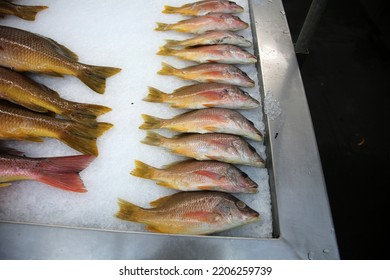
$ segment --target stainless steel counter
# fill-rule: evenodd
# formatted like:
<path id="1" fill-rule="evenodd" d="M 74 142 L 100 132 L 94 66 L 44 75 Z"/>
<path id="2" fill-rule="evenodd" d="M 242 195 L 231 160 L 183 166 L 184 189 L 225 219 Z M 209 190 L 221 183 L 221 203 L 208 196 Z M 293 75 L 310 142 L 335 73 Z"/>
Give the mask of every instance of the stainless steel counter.
<path id="1" fill-rule="evenodd" d="M 339 255 L 318 151 L 306 98 L 287 23 L 281 0 L 252 0 L 251 4 L 260 60 L 260 79 L 265 95 L 270 94 L 278 101 L 283 113 L 273 120 L 265 119 L 268 131 L 266 142 L 269 159 L 267 163 L 269 168 L 273 200 L 274 224 L 274 238 L 267 239 L 245 238 L 232 238 L 212 236 L 181 236 L 107 231 L 8 223 L 0 223 L 0 259 L 7 259 L 338 259 Z"/>

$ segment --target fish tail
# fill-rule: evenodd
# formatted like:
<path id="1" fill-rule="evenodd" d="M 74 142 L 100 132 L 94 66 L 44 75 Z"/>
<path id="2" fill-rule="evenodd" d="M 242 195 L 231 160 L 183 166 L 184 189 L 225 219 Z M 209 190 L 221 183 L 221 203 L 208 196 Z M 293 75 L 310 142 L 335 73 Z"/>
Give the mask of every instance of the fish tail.
<path id="1" fill-rule="evenodd" d="M 93 90 L 98 93 L 103 94 L 105 90 L 106 84 L 106 78 L 110 77 L 116 74 L 122 70 L 119 68 L 98 66 L 84 65 L 83 69 L 78 73 L 77 77 L 84 83 Z"/>
<path id="2" fill-rule="evenodd" d="M 163 23 L 157 22 L 156 22 L 157 26 L 154 30 L 157 31 L 165 31 L 171 29 L 169 28 L 170 24 Z"/>
<path id="3" fill-rule="evenodd" d="M 156 54 L 159 55 L 167 56 L 171 56 L 175 55 L 176 51 L 176 50 L 171 49 L 167 48 L 164 47 L 166 46 L 162 46 Z"/>
<path id="4" fill-rule="evenodd" d="M 46 6 L 18 6 L 16 10 L 16 16 L 17 16 L 25 20 L 34 21 L 36 17 L 37 13 L 43 10 L 49 8 Z"/>
<path id="5" fill-rule="evenodd" d="M 143 99 L 144 101 L 160 103 L 163 103 L 168 95 L 168 94 L 161 91 L 155 88 L 151 87 L 147 88 L 149 89 L 148 95 Z"/>
<path id="6" fill-rule="evenodd" d="M 102 135 L 102 134 L 114 125 L 107 123 L 100 122 L 102 123 L 97 123 L 92 127 L 82 124 L 74 122 L 69 125 L 61 134 L 59 138 L 65 143 L 76 150 L 82 153 L 96 156 L 98 155 L 98 151 L 96 143 L 97 138 Z"/>
<path id="7" fill-rule="evenodd" d="M 163 62 L 162 65 L 162 69 L 157 72 L 158 74 L 163 75 L 174 75 L 177 70 L 177 69 L 172 66 L 168 64 Z"/>
<path id="8" fill-rule="evenodd" d="M 79 155 L 77 156 L 55 157 L 42 160 L 36 167 L 36 175 L 35 179 L 40 182 L 65 190 L 76 192 L 85 192 L 87 191 L 79 175 L 79 173 L 87 167 L 96 157 L 89 155 Z"/>
<path id="9" fill-rule="evenodd" d="M 143 114 L 141 115 L 144 121 L 144 123 L 138 128 L 141 129 L 147 130 L 152 129 L 160 129 L 163 124 L 164 119 L 159 118 L 145 114 Z"/>
<path id="10" fill-rule="evenodd" d="M 166 48 L 169 48 L 179 46 L 181 42 L 182 41 L 176 40 L 167 39 L 166 42 L 167 43 L 163 46 Z"/>
<path id="11" fill-rule="evenodd" d="M 64 115 L 68 117 L 70 119 L 74 121 L 87 124 L 92 122 L 93 124 L 96 122 L 96 118 L 99 116 L 104 114 L 112 110 L 111 108 L 104 106 L 92 104 L 89 104 L 75 103 Z"/>
<path id="12" fill-rule="evenodd" d="M 137 222 L 141 221 L 140 219 L 142 216 L 143 211 L 144 213 L 144 209 L 136 205 L 124 200 L 119 198 L 118 200 L 119 210 L 116 214 L 115 216 L 120 219 L 130 221 Z"/>
<path id="13" fill-rule="evenodd" d="M 171 6 L 167 5 L 165 5 L 164 7 L 164 11 L 163 9 L 162 13 L 169 14 L 173 14 L 178 12 L 178 8 L 176 7 Z"/>
<path id="14" fill-rule="evenodd" d="M 157 146 L 161 146 L 166 138 L 161 135 L 157 133 L 148 131 L 147 134 L 147 136 L 140 142 L 148 145 Z"/>
<path id="15" fill-rule="evenodd" d="M 144 163 L 140 161 L 136 160 L 135 161 L 135 169 L 130 172 L 131 175 L 142 178 L 149 179 L 153 179 L 156 168 L 155 168 Z"/>

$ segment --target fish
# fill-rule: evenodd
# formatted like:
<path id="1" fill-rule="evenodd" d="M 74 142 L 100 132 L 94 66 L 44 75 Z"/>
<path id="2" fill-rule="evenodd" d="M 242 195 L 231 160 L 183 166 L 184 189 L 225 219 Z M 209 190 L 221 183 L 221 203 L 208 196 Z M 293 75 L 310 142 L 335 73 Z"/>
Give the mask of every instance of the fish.
<path id="1" fill-rule="evenodd" d="M 98 155 L 98 151 L 96 143 L 97 137 L 101 136 L 104 132 L 112 127 L 112 124 L 101 122 L 96 122 L 95 126 L 87 125 L 68 120 L 60 119 L 34 112 L 25 109 L 3 104 L 0 104 L 0 139 L 7 139 L 31 141 L 38 142 L 42 142 L 44 137 L 54 138 L 59 140 L 76 150 L 84 154 L 88 154 L 96 156 Z"/>
<path id="2" fill-rule="evenodd" d="M 173 56 L 177 57 L 183 60 L 187 60 L 192 61 L 199 63 L 215 63 L 238 64 L 249 64 L 258 62 L 256 56 L 236 46 L 228 45 L 213 45 L 209 46 L 201 46 L 185 49 L 178 50 L 162 47 L 160 49 L 156 55 Z"/>
<path id="3" fill-rule="evenodd" d="M 178 115 L 170 119 L 164 119 L 152 116 L 146 114 L 142 114 L 142 118 L 144 119 L 144 123 L 138 128 L 147 130 L 154 129 L 168 129 L 176 132 L 189 133 L 216 133 L 214 132 L 232 134 L 242 136 L 255 141 L 262 141 L 263 139 L 262 133 L 254 126 L 254 124 L 238 112 L 230 109 L 218 108 L 207 108 L 205 109 L 195 110 Z"/>
<path id="4" fill-rule="evenodd" d="M 224 13 L 231 14 L 240 13 L 244 11 L 243 7 L 240 6 L 234 2 L 230 1 L 222 0 L 208 0 L 204 1 L 199 1 L 192 3 L 185 4 L 180 7 L 174 7 L 166 5 L 164 7 L 163 13 L 170 14 L 180 14 L 190 16 L 201 16 L 206 15 L 212 13 Z"/>
<path id="5" fill-rule="evenodd" d="M 6 149 L 0 147 L 0 187 L 10 186 L 14 181 L 27 180 L 34 180 L 63 190 L 82 193 L 87 191 L 80 177 L 79 173 L 87 167 L 95 158 L 93 155 L 82 155 L 44 158 L 32 158 L 23 156 L 17 151 Z"/>
<path id="6" fill-rule="evenodd" d="M 173 24 L 169 24 L 157 22 L 157 27 L 154 29 L 157 31 L 164 31 L 173 30 L 178 32 L 198 34 L 203 34 L 209 31 L 236 31 L 243 30 L 249 27 L 249 24 L 243 21 L 238 17 L 233 15 L 221 13 L 215 13 L 183 20 Z"/>
<path id="7" fill-rule="evenodd" d="M 172 138 L 168 138 L 154 132 L 148 131 L 146 137 L 140 142 L 145 144 L 164 148 L 175 154 L 181 155 L 199 160 L 214 160 L 228 163 L 239 164 L 257 167 L 265 167 L 265 162 L 251 145 L 239 136 L 219 133 L 201 134 L 182 134 L 175 136 Z"/>
<path id="8" fill-rule="evenodd" d="M 26 6 L 14 4 L 4 0 L 3 0 L 1 1 L 0 2 L 0 17 L 3 17 L 7 15 L 12 15 L 28 21 L 34 21 L 36 17 L 37 13 L 48 8 L 47 6 Z"/>
<path id="9" fill-rule="evenodd" d="M 163 47 L 169 48 L 186 47 L 184 48 L 204 45 L 219 45 L 223 44 L 234 45 L 245 48 L 248 48 L 252 46 L 252 43 L 244 38 L 244 37 L 232 32 L 226 31 L 209 31 L 204 34 L 196 36 L 195 37 L 180 41 L 178 40 L 174 40 L 168 39 Z"/>
<path id="10" fill-rule="evenodd" d="M 53 112 L 73 121 L 85 123 L 96 122 L 96 117 L 112 110 L 110 108 L 99 105 L 78 103 L 69 101 L 61 98 L 57 92 L 21 74 L 2 67 L 0 67 L 0 98 L 4 99 L 36 112 L 45 113 L 49 111 Z"/>
<path id="11" fill-rule="evenodd" d="M 246 92 L 242 91 L 238 86 L 218 83 L 201 83 L 180 87 L 169 94 L 161 91 L 153 87 L 149 87 L 149 91 L 147 96 L 142 100 L 150 102 L 167 103 L 173 108 L 194 109 L 200 109 L 212 107 L 235 109 L 250 109 L 257 108 L 261 105 L 257 100 L 253 98 Z"/>
<path id="12" fill-rule="evenodd" d="M 222 83 L 226 84 L 235 85 L 243 87 L 250 87 L 250 88 L 255 86 L 255 82 L 249 78 L 247 74 L 235 66 L 228 64 L 213 63 L 190 66 L 185 68 L 179 69 L 175 68 L 169 64 L 162 62 L 162 69 L 157 72 L 158 74 L 163 75 L 169 75 L 178 77 L 182 79 L 195 81 L 203 83 L 210 82 Z"/>
<path id="13" fill-rule="evenodd" d="M 172 195 L 160 198 L 150 203 L 153 208 L 146 209 L 119 198 L 118 200 L 119 210 L 116 214 L 117 218 L 127 221 L 142 223 L 147 224 L 146 229 L 153 232 L 160 233 L 183 234 L 205 235 L 223 231 L 259 221 L 260 217 L 259 213 L 248 206 L 242 201 L 228 193 L 210 191 L 206 192 L 198 191 L 194 192 L 179 192 Z"/>
<path id="14" fill-rule="evenodd" d="M 233 165 L 226 163 L 215 161 L 204 161 L 188 160 L 171 164 L 159 169 L 146 164 L 136 159 L 135 164 L 135 168 L 130 174 L 137 177 L 154 180 L 158 185 L 182 191 L 196 191 L 200 190 L 217 191 L 233 193 L 258 193 L 258 186 L 254 181 L 250 179 L 248 175 Z"/>
<path id="15" fill-rule="evenodd" d="M 78 62 L 78 56 L 73 52 L 64 46 L 51 39 L 30 32 L 15 28 L 4 26 L 0 26 L 0 65 L 14 70 L 20 72 L 33 72 L 42 73 L 55 76 L 71 75 L 76 77 L 93 90 L 98 93 L 103 94 L 106 86 L 106 78 L 110 77 L 121 71 L 121 68 L 106 67 L 89 65 Z"/>

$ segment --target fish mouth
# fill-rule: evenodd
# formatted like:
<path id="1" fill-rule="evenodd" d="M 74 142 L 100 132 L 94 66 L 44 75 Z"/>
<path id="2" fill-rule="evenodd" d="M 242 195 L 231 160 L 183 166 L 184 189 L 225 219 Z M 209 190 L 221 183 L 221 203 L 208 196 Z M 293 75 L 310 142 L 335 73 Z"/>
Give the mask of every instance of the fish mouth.
<path id="1" fill-rule="evenodd" d="M 259 192 L 258 185 L 255 183 L 254 183 L 245 189 L 246 191 L 246 193 L 257 193 Z"/>

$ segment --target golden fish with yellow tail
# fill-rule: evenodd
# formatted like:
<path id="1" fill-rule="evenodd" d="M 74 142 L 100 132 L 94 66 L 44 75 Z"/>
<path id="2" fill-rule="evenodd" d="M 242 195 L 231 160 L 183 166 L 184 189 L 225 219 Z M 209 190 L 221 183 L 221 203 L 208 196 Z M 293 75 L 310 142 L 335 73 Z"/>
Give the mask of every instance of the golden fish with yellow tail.
<path id="1" fill-rule="evenodd" d="M 181 192 L 168 196 L 159 199 L 150 203 L 153 208 L 149 209 L 142 208 L 122 199 L 118 201 L 120 209 L 116 216 L 117 218 L 129 221 L 147 224 L 146 229 L 153 232 L 177 234 L 189 234 L 204 235 L 223 231 L 255 222 L 259 220 L 259 213 L 249 207 L 243 202 L 230 194 L 226 193 L 210 191 L 196 191 L 194 192 Z"/>
<path id="2" fill-rule="evenodd" d="M 67 48 L 51 39 L 26 31 L 12 27 L 0 26 L 0 65 L 14 70 L 23 72 L 25 71 L 43 73 L 56 76 L 70 75 L 75 76 L 97 93 L 104 93 L 107 78 L 118 73 L 121 69 L 117 68 L 96 66 L 89 65 L 78 62 L 78 56 Z"/>
<path id="3" fill-rule="evenodd" d="M 0 140 L 4 139 L 25 140 L 29 141 L 42 142 L 44 137 L 48 137 L 58 139 L 74 149 L 85 154 L 98 155 L 98 151 L 96 143 L 97 137 L 101 136 L 104 132 L 112 127 L 112 125 L 108 123 L 95 123 L 95 126 L 87 126 L 83 124 L 72 121 L 55 118 L 37 113 L 21 108 L 5 105 L 0 103 Z"/>

